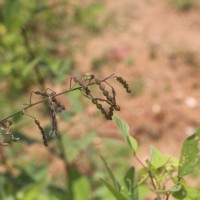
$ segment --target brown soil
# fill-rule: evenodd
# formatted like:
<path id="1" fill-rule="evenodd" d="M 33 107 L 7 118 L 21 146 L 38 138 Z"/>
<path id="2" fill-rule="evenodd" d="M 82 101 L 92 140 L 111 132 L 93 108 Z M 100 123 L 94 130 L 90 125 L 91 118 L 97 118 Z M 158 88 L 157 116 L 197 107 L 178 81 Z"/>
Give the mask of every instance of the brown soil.
<path id="1" fill-rule="evenodd" d="M 179 156 L 183 140 L 197 128 L 200 126 L 199 112 L 200 90 L 199 78 L 200 74 L 200 41 L 199 37 L 200 31 L 200 19 L 199 15 L 200 11 L 198 7 L 192 9 L 185 12 L 178 11 L 167 1 L 146 0 L 138 1 L 124 0 L 122 1 L 107 1 L 106 6 L 106 11 L 114 14 L 115 18 L 114 25 L 106 29 L 103 33 L 91 38 L 84 48 L 77 55 L 80 66 L 76 68 L 83 73 L 93 71 L 91 64 L 94 59 L 105 57 L 116 61 L 115 64 L 103 64 L 98 69 L 99 76 L 105 77 L 113 72 L 124 77 L 133 86 L 141 81 L 142 85 L 138 90 L 139 95 L 128 95 L 119 88 L 119 93 L 118 97 L 121 108 L 120 116 L 128 121 L 131 129 L 131 133 L 139 139 L 141 147 L 141 156 L 145 157 L 149 155 L 149 146 L 153 145 L 165 153 Z M 113 124 L 103 121 L 99 128 L 102 136 L 108 137 L 119 136 Z M 91 116 L 95 109 L 92 104 L 88 109 Z M 128 65 L 126 62 L 127 57 L 131 58 L 133 62 Z M 95 119 L 91 117 L 91 120 L 95 126 Z"/>

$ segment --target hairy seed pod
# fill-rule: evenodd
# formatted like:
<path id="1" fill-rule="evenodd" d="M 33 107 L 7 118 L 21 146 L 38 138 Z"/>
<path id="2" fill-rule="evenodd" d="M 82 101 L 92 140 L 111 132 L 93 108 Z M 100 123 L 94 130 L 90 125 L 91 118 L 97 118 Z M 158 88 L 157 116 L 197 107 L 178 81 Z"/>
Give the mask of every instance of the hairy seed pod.
<path id="1" fill-rule="evenodd" d="M 120 106 L 118 105 L 114 105 L 114 109 L 117 111 L 120 111 Z"/>
<path id="2" fill-rule="evenodd" d="M 110 106 L 109 111 L 114 111 L 114 106 L 112 106 L 114 105 Z"/>
<path id="3" fill-rule="evenodd" d="M 108 101 L 112 102 L 113 100 L 112 96 L 108 95 L 107 98 Z"/>
<path id="4" fill-rule="evenodd" d="M 37 119 L 33 120 L 35 121 L 35 123 L 38 127 L 42 135 L 44 144 L 46 146 L 48 146 L 48 140 L 45 133 L 44 129 L 41 127 L 40 123 Z"/>
<path id="5" fill-rule="evenodd" d="M 96 106 L 98 109 L 102 109 L 103 108 L 102 105 L 97 103 Z"/>
<path id="6" fill-rule="evenodd" d="M 106 90 L 103 90 L 103 94 L 104 96 L 108 96 L 109 94 L 110 93 Z"/>
<path id="7" fill-rule="evenodd" d="M 131 89 L 129 88 L 127 88 L 126 91 L 127 93 L 131 93 Z"/>
<path id="8" fill-rule="evenodd" d="M 92 102 L 93 104 L 97 104 L 97 99 L 94 99 L 93 97 Z"/>
<path id="9" fill-rule="evenodd" d="M 46 92 L 44 92 L 37 90 L 39 91 L 35 91 L 33 92 L 37 95 L 40 95 L 44 97 L 46 96 Z"/>
<path id="10" fill-rule="evenodd" d="M 105 85 L 101 83 L 102 84 L 99 84 L 100 91 L 101 90 L 105 90 Z"/>
<path id="11" fill-rule="evenodd" d="M 58 128 L 57 123 L 56 114 L 53 102 L 51 99 L 52 98 L 47 99 L 49 100 L 49 104 L 51 112 L 52 124 L 52 128 L 50 132 L 50 135 L 57 135 L 57 130 Z"/>
<path id="12" fill-rule="evenodd" d="M 106 113 L 105 118 L 108 120 L 112 120 L 112 116 L 111 116 L 107 114 Z"/>
<path id="13" fill-rule="evenodd" d="M 98 85 L 102 84 L 101 83 L 101 81 L 96 78 L 95 79 L 95 83 Z"/>
<path id="14" fill-rule="evenodd" d="M 106 113 L 105 109 L 102 108 L 101 111 L 101 112 L 104 116 Z"/>

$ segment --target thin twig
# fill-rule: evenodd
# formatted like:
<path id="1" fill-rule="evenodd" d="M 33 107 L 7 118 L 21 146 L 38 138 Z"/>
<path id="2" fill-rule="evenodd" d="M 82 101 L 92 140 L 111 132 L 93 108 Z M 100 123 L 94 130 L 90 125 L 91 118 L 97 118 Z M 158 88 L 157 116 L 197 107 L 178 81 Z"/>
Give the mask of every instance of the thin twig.
<path id="1" fill-rule="evenodd" d="M 51 98 L 59 96 L 73 91 L 80 90 L 82 89 L 81 85 L 80 87 L 73 88 L 59 93 L 55 95 L 51 96 Z M 29 105 L 23 108 L 24 111 L 30 108 L 46 101 L 48 101 L 49 97 L 47 97 L 43 99 Z M 16 115 L 21 114 L 22 114 L 22 110 L 20 108 L 20 110 L 15 112 L 12 114 L 11 114 L 8 116 L 0 120 L 0 124 L 1 123 L 5 121 L 10 118 L 11 118 Z M 101 81 L 108 80 L 106 79 L 110 78 L 110 75 L 109 77 L 107 77 Z M 89 86 L 96 84 L 94 83 L 90 83 Z"/>

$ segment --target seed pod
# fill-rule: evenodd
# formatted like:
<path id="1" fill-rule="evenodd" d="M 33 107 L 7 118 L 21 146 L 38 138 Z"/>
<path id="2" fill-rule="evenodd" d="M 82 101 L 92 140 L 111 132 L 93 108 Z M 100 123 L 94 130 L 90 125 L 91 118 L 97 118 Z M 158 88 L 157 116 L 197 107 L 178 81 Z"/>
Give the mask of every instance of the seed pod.
<path id="1" fill-rule="evenodd" d="M 101 83 L 101 81 L 96 78 L 95 79 L 95 83 L 98 85 L 102 84 Z"/>
<path id="2" fill-rule="evenodd" d="M 112 116 L 111 116 L 107 114 L 106 113 L 105 118 L 108 120 L 112 120 Z"/>
<path id="3" fill-rule="evenodd" d="M 113 100 L 112 96 L 108 95 L 107 98 L 108 101 L 112 102 Z"/>
<path id="4" fill-rule="evenodd" d="M 114 106 L 112 105 L 109 109 L 109 111 L 114 111 Z"/>
<path id="5" fill-rule="evenodd" d="M 108 115 L 112 117 L 113 115 L 113 111 L 111 110 L 109 110 Z"/>
<path id="6" fill-rule="evenodd" d="M 104 116 L 106 113 L 105 109 L 102 108 L 101 111 L 101 112 Z"/>
<path id="7" fill-rule="evenodd" d="M 42 135 L 44 144 L 46 146 L 48 146 L 48 140 L 45 133 L 44 129 L 41 127 L 40 123 L 37 119 L 33 120 L 35 121 L 35 123 L 38 127 Z"/>
<path id="8" fill-rule="evenodd" d="M 99 85 L 100 90 L 103 90 L 101 91 L 105 90 L 105 85 L 101 83 Z"/>
<path id="9" fill-rule="evenodd" d="M 104 96 L 108 96 L 109 94 L 110 93 L 106 90 L 103 90 L 103 94 Z"/>
<path id="10" fill-rule="evenodd" d="M 127 88 L 126 91 L 127 93 L 131 93 L 131 89 L 129 88 Z"/>
<path id="11" fill-rule="evenodd" d="M 92 101 L 93 104 L 97 104 L 97 99 L 93 98 Z"/>
<path id="12" fill-rule="evenodd" d="M 44 97 L 48 96 L 47 95 L 46 92 L 44 92 L 37 90 L 39 91 L 35 91 L 33 92 L 37 95 L 40 95 Z"/>
<path id="13" fill-rule="evenodd" d="M 53 135 L 57 135 L 57 130 L 58 128 L 57 123 L 56 114 L 53 102 L 50 97 L 49 100 L 49 104 L 51 112 L 52 124 L 52 128 L 50 132 L 51 137 Z"/>
<path id="14" fill-rule="evenodd" d="M 120 106 L 118 105 L 114 105 L 114 109 L 117 111 L 120 111 Z"/>
<path id="15" fill-rule="evenodd" d="M 96 106 L 98 109 L 102 109 L 103 108 L 102 105 L 97 103 Z"/>

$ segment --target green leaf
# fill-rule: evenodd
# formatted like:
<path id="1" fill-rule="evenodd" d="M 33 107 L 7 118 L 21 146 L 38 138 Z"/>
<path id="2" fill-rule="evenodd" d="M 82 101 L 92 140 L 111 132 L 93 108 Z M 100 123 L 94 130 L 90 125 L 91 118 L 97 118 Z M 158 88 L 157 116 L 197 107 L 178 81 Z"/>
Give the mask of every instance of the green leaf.
<path id="1" fill-rule="evenodd" d="M 182 189 L 182 185 L 181 184 L 177 184 L 172 187 L 170 189 L 171 192 L 177 192 L 181 190 Z"/>
<path id="2" fill-rule="evenodd" d="M 25 77 L 29 75 L 30 75 L 30 74 L 34 68 L 39 62 L 41 59 L 42 58 L 38 57 L 36 58 L 25 66 L 22 72 L 22 76 Z"/>
<path id="3" fill-rule="evenodd" d="M 52 200 L 68 200 L 67 195 L 67 193 L 63 190 L 62 189 L 55 186 L 48 186 L 48 189 L 50 193 L 51 199 Z"/>
<path id="4" fill-rule="evenodd" d="M 73 141 L 67 134 L 63 134 L 62 139 L 63 144 L 65 147 L 65 152 L 70 162 L 74 160 L 79 155 L 80 151 L 83 151 L 87 149 L 90 144 L 91 144 L 93 140 L 96 135 L 96 132 L 92 131 L 82 137 L 77 140 L 79 141 Z"/>
<path id="5" fill-rule="evenodd" d="M 77 145 L 79 149 L 79 151 L 85 150 L 92 142 L 95 136 L 96 136 L 96 132 L 95 131 L 91 131 L 89 132 L 78 140 Z"/>
<path id="6" fill-rule="evenodd" d="M 151 165 L 153 165 L 156 169 L 162 167 L 166 164 L 167 160 L 167 159 L 163 154 L 153 147 L 151 146 L 150 150 L 151 154 L 150 157 L 150 161 Z"/>
<path id="7" fill-rule="evenodd" d="M 100 156 L 102 160 L 109 175 L 112 181 L 115 188 L 119 191 L 121 190 L 121 186 L 119 182 L 118 181 L 110 168 L 107 163 L 103 156 Z"/>
<path id="8" fill-rule="evenodd" d="M 199 169 L 200 163 L 200 129 L 198 129 L 195 133 L 187 138 L 184 142 L 182 148 L 179 164 L 178 171 L 178 176 L 181 177 L 182 177 L 191 173 Z"/>
<path id="9" fill-rule="evenodd" d="M 136 139 L 134 137 L 130 136 L 127 136 L 125 137 L 127 142 L 129 146 L 133 151 L 134 152 L 136 152 L 138 148 L 138 144 Z"/>
<path id="10" fill-rule="evenodd" d="M 118 117 L 119 116 L 114 115 L 113 118 L 113 120 L 117 126 L 121 133 L 124 137 L 125 139 L 132 151 L 136 152 L 138 148 L 138 144 L 136 139 L 129 134 L 129 127 L 127 123 L 123 120 Z"/>
<path id="11" fill-rule="evenodd" d="M 27 187 L 27 188 L 24 193 L 23 198 L 23 200 L 37 200 L 37 197 L 39 197 L 42 186 L 44 181 L 41 181 L 41 182 L 34 184 L 31 185 Z"/>
<path id="12" fill-rule="evenodd" d="M 175 185 L 173 188 L 172 187 L 170 191 L 172 192 L 172 196 L 178 199 L 184 199 L 186 197 L 187 193 L 184 186 L 180 184 L 178 184 L 177 187 Z"/>
<path id="13" fill-rule="evenodd" d="M 100 178 L 100 179 L 106 186 L 113 195 L 113 197 L 114 195 L 116 199 L 119 200 L 128 200 L 123 194 L 116 189 L 116 188 L 106 181 Z"/>
<path id="14" fill-rule="evenodd" d="M 139 199 L 138 195 L 138 191 L 136 177 L 136 172 L 134 167 L 131 167 L 127 172 L 124 178 L 125 183 L 130 194 L 131 198 L 131 200 L 137 200 Z"/>
<path id="15" fill-rule="evenodd" d="M 82 176 L 73 183 L 73 196 L 74 196 L 73 200 L 81 200 L 86 199 L 84 200 L 88 199 L 91 199 L 91 191 L 90 184 L 89 180 L 85 177 Z"/>

